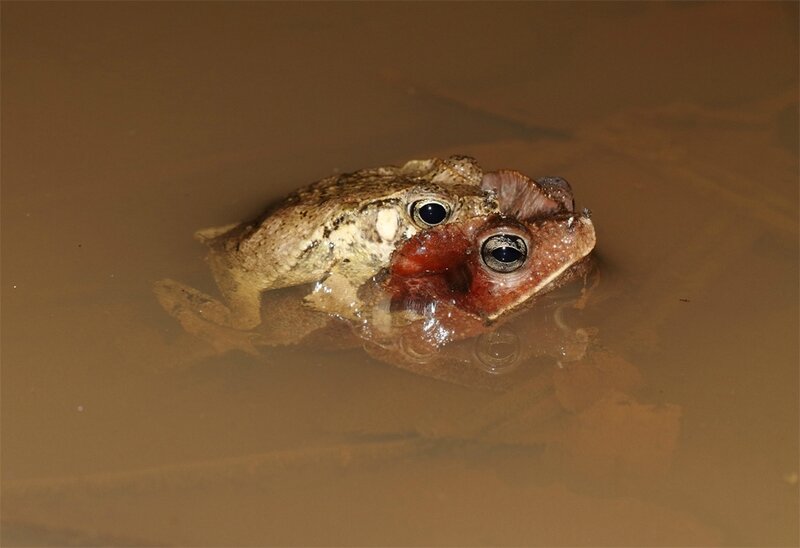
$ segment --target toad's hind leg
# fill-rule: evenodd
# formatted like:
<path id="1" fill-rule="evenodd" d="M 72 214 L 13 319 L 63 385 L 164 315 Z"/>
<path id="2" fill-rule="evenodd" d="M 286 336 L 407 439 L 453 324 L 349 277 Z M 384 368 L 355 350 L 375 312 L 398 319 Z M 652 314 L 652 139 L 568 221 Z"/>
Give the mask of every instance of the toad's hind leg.
<path id="1" fill-rule="evenodd" d="M 224 283 L 228 280 L 218 280 L 218 285 L 225 301 L 228 305 L 227 310 L 227 316 L 223 319 L 223 325 L 242 330 L 249 330 L 257 327 L 262 323 L 261 312 L 261 289 L 250 284 L 234 283 Z"/>
<path id="2" fill-rule="evenodd" d="M 253 331 L 236 329 L 224 324 L 231 316 L 231 311 L 222 303 L 210 296 L 194 288 L 170 279 L 164 279 L 155 283 L 154 292 L 161 306 L 182 325 L 185 331 L 209 343 L 217 352 L 222 353 L 231 350 L 240 350 L 256 356 L 260 347 L 273 346 L 285 346 L 299 343 L 309 335 L 326 327 L 330 321 L 328 315 L 311 310 L 303 302 L 299 295 L 282 293 L 271 296 L 267 299 L 266 307 L 272 312 L 266 314 L 263 322 Z"/>
<path id="3" fill-rule="evenodd" d="M 250 354 L 257 354 L 258 336 L 251 332 L 232 329 L 224 324 L 230 317 L 230 311 L 226 306 L 215 299 L 198 290 L 176 281 L 168 279 L 164 279 L 155 283 L 154 292 L 161 306 L 182 325 L 185 331 L 209 343 L 216 351 L 221 352 L 237 349 Z"/>
<path id="4" fill-rule="evenodd" d="M 224 253 L 212 249 L 206 259 L 211 269 L 213 276 L 227 306 L 227 313 L 222 317 L 218 318 L 220 324 L 237 329 L 246 330 L 256 328 L 261 322 L 261 294 L 269 285 L 264 275 L 255 273 L 251 270 L 232 267 L 229 257 Z"/>
<path id="5" fill-rule="evenodd" d="M 179 309 L 184 310 L 191 309 L 195 315 L 207 321 L 218 325 L 243 331 L 253 329 L 261 324 L 260 300 L 260 292 L 252 291 L 221 291 L 227 305 L 193 288 L 172 280 L 162 280 L 156 284 L 155 292 L 165 310 L 177 317 L 170 309 L 180 303 Z"/>
<path id="6" fill-rule="evenodd" d="M 225 325 L 231 311 L 222 303 L 210 296 L 196 289 L 171 279 L 164 279 L 155 283 L 153 288 L 157 299 L 166 312 L 183 323 L 185 318 L 192 316 L 217 325 Z"/>

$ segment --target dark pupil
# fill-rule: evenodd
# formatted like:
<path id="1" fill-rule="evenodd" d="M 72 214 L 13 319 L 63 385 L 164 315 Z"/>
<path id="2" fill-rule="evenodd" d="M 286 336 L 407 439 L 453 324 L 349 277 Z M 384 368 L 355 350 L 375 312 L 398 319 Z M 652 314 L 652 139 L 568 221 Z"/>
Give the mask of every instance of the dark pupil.
<path id="1" fill-rule="evenodd" d="M 419 217 L 426 223 L 430 225 L 435 225 L 439 224 L 445 220 L 447 213 L 446 208 L 441 204 L 434 202 L 430 202 L 421 206 L 418 211 Z"/>
<path id="2" fill-rule="evenodd" d="M 497 260 L 504 263 L 512 263 L 518 261 L 522 256 L 521 251 L 514 247 L 505 246 L 495 248 L 491 251 L 491 255 Z"/>

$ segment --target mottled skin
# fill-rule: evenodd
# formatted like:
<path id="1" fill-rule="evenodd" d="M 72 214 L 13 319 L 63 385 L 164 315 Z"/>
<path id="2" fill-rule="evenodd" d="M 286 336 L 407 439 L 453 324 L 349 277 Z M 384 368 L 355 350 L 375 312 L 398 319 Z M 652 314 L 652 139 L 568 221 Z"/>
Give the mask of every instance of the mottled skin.
<path id="1" fill-rule="evenodd" d="M 497 205 L 492 193 L 481 189 L 482 171 L 471 157 L 454 156 L 445 160 L 435 159 L 410 161 L 401 167 L 380 167 L 327 178 L 298 191 L 253 222 L 199 231 L 197 237 L 209 246 L 208 262 L 226 305 L 209 306 L 208 297 L 176 282 L 164 280 L 157 284 L 156 292 L 162 304 L 175 315 L 179 312 L 188 318 L 185 308 L 197 305 L 196 315 L 223 326 L 246 330 L 261 324 L 261 295 L 264 291 L 310 283 L 317 284 L 305 300 L 312 308 L 347 318 L 358 318 L 360 310 L 356 294 L 358 288 L 388 264 L 392 253 L 399 244 L 428 226 L 413 217 L 411 209 L 414 204 L 429 199 L 445 204 L 449 213 L 444 223 L 458 222 L 497 212 Z"/>

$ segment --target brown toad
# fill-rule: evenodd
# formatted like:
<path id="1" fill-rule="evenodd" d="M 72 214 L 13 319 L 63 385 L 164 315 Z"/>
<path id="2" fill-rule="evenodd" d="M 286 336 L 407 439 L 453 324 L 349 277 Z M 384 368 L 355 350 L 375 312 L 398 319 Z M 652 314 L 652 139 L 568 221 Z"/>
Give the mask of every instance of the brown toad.
<path id="1" fill-rule="evenodd" d="M 479 217 L 421 232 L 397 247 L 382 282 L 371 298 L 362 299 L 376 304 L 371 309 L 370 322 L 361 326 L 361 338 L 378 340 L 387 335 L 390 342 L 400 337 L 417 341 L 416 345 L 433 351 L 453 341 L 471 337 L 494 328 L 501 318 L 506 319 L 533 304 L 537 298 L 576 279 L 584 277 L 591 267 L 590 254 L 596 243 L 595 231 L 588 210 L 576 214 L 570 185 L 562 179 L 551 177 L 533 180 L 517 172 L 505 171 L 485 174 L 483 186 L 496 182 L 501 210 L 513 212 L 516 216 L 498 215 Z"/>
<path id="2" fill-rule="evenodd" d="M 400 167 L 379 167 L 326 178 L 296 192 L 252 222 L 202 230 L 195 236 L 210 247 L 207 260 L 226 304 L 214 301 L 198 291 L 171 280 L 163 280 L 156 285 L 156 293 L 162 305 L 186 325 L 188 308 L 200 319 L 222 326 L 245 330 L 254 328 L 261 323 L 261 295 L 263 291 L 305 284 L 315 284 L 304 301 L 314 309 L 347 318 L 359 318 L 360 312 L 356 290 L 387 264 L 396 246 L 420 231 L 438 225 L 495 213 L 499 210 L 493 191 L 481 188 L 483 173 L 473 158 L 453 156 L 447 159 L 412 160 Z"/>

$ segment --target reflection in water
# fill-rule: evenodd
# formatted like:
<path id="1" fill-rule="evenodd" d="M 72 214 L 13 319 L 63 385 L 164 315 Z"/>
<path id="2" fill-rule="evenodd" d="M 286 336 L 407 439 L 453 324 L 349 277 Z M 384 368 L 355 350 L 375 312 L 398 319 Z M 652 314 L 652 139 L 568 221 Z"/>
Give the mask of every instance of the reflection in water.
<path id="1" fill-rule="evenodd" d="M 102 500 L 112 514 L 133 501 L 168 496 L 170 500 L 187 501 L 199 492 L 212 492 L 224 498 L 232 495 L 250 497 L 260 489 L 281 489 L 287 478 L 311 477 L 326 484 L 324 478 L 379 468 L 387 473 L 411 463 L 426 463 L 426 468 L 437 463 L 483 461 L 492 453 L 501 467 L 506 454 L 529 469 L 537 469 L 552 481 L 557 479 L 583 492 L 586 484 L 607 486 L 603 498 L 582 497 L 580 505 L 608 504 L 603 500 L 612 493 L 627 494 L 661 482 L 671 465 L 680 429 L 680 407 L 672 405 L 658 406 L 638 403 L 630 393 L 641 386 L 641 374 L 634 365 L 607 353 L 599 352 L 564 367 L 545 367 L 507 387 L 505 392 L 475 407 L 461 411 L 451 410 L 417 422 L 414 433 L 403 430 L 347 434 L 345 443 L 324 444 L 300 449 L 271 451 L 210 460 L 189 460 L 184 463 L 81 476 L 11 482 L 5 486 L 6 504 L 33 504 L 42 508 L 69 507 L 83 500 Z M 539 507 L 546 501 L 558 505 L 575 495 L 551 491 L 547 486 L 526 488 L 533 499 L 524 504 Z M 361 504 L 344 488 L 337 496 L 357 510 Z M 471 481 L 486 482 L 479 472 Z M 645 520 L 658 519 L 659 510 Z"/>
<path id="2" fill-rule="evenodd" d="M 416 373 L 461 385 L 484 389 L 505 390 L 527 374 L 525 365 L 543 359 L 560 364 L 582 359 L 591 341 L 590 335 L 597 329 L 572 323 L 581 321 L 575 315 L 580 313 L 576 305 L 585 303 L 582 285 L 574 284 L 537 300 L 529 310 L 501 319 L 489 325 L 468 323 L 466 332 L 452 331 L 450 340 L 438 346 L 431 346 L 419 332 L 420 325 L 434 321 L 435 317 L 395 326 L 381 337 L 367 338 L 364 347 L 370 355 L 388 363 Z M 565 321 L 565 316 L 571 317 L 569 322 Z"/>
<path id="3" fill-rule="evenodd" d="M 797 5 L 793 3 L 589 4 L 532 3 L 488 4 L 112 4 L 4 3 L 2 7 L 2 445 L 2 545 L 555 545 L 796 546 L 798 542 L 798 143 Z M 217 291 L 190 236 L 197 227 L 255 217 L 259 207 L 324 174 L 456 153 L 473 155 L 491 169 L 507 165 L 529 174 L 560 174 L 570 181 L 597 226 L 602 282 L 583 298 L 562 287 L 495 329 L 446 344 L 449 361 L 423 363 L 458 382 L 445 382 L 380 363 L 380 348 L 367 348 L 346 322 L 301 315 L 293 290 L 271 294 L 272 331 L 251 333 L 198 322 L 189 336 L 152 299 L 151 282 L 171 276 L 200 291 L 195 305 L 212 307 Z M 493 374 L 477 356 L 494 361 L 519 352 L 516 368 Z"/>
<path id="4" fill-rule="evenodd" d="M 474 347 L 475 364 L 488 373 L 496 375 L 506 374 L 516 369 L 522 359 L 521 343 L 517 335 L 512 331 L 499 328 L 495 330 L 481 334 L 476 341 Z"/>

